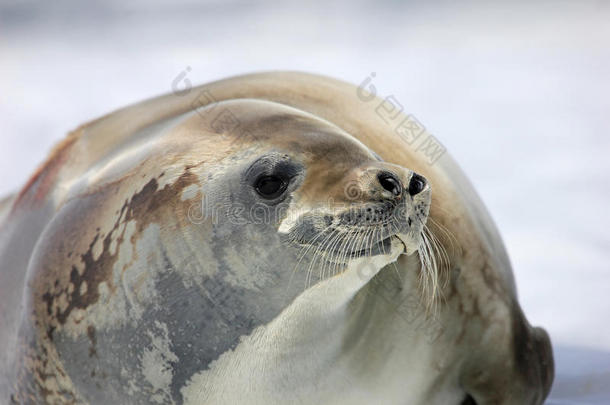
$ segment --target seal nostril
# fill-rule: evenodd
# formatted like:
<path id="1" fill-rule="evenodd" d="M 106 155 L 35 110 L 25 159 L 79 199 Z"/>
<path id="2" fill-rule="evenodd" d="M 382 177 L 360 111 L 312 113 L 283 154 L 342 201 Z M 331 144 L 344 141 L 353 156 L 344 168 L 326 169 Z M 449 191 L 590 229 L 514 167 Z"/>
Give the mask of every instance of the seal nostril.
<path id="1" fill-rule="evenodd" d="M 426 185 L 426 179 L 418 174 L 414 173 L 411 178 L 409 185 L 408 191 L 411 196 L 413 196 L 423 191 Z"/>
<path id="2" fill-rule="evenodd" d="M 391 192 L 395 197 L 399 196 L 402 192 L 402 187 L 398 179 L 389 173 L 382 173 L 378 175 L 378 179 L 382 187 L 386 190 Z"/>

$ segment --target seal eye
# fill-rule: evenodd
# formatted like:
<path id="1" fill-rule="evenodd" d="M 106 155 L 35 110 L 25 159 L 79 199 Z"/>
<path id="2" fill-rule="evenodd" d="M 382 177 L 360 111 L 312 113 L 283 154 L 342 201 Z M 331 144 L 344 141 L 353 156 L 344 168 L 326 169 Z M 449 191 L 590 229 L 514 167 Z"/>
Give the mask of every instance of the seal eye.
<path id="1" fill-rule="evenodd" d="M 256 181 L 255 188 L 258 194 L 267 199 L 273 199 L 278 197 L 285 191 L 287 187 L 287 183 L 281 178 L 277 176 L 269 175 L 271 176 L 262 176 Z"/>

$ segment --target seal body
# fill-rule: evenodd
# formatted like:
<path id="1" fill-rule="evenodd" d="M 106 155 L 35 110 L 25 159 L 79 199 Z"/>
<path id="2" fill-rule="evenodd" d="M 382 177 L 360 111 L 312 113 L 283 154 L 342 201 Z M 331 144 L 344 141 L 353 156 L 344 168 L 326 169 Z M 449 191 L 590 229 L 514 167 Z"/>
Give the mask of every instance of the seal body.
<path id="1" fill-rule="evenodd" d="M 509 261 L 492 221 L 462 172 L 446 153 L 432 164 L 375 108 L 384 102 L 352 85 L 315 75 L 276 72 L 236 77 L 147 101 L 115 112 L 75 130 L 54 151 L 19 194 L 0 204 L 0 397 L 3 403 L 132 404 L 320 404 L 540 404 L 548 393 L 554 373 L 550 342 L 543 329 L 530 327 L 518 304 Z"/>

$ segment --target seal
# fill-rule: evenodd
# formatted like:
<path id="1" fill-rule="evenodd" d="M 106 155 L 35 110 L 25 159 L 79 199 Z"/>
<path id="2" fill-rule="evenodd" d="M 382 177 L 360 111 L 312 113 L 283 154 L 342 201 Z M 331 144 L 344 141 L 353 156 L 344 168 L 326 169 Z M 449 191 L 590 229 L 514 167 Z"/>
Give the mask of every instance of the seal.
<path id="1" fill-rule="evenodd" d="M 78 128 L 59 144 L 19 193 L 3 201 L 0 208 L 0 397 L 3 403 L 32 404 L 231 404 L 542 404 L 553 380 L 553 359 L 548 334 L 529 325 L 519 306 L 510 264 L 494 224 L 466 178 L 447 153 L 432 166 L 367 103 L 362 101 L 356 86 L 325 77 L 293 72 L 273 72 L 236 77 L 160 97 L 120 110 Z"/>

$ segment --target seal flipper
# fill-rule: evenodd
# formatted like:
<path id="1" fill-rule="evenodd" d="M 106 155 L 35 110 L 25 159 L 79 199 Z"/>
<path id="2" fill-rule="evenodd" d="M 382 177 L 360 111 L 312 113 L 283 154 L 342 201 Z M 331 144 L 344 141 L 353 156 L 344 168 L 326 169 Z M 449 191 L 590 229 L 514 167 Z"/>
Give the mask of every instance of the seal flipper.
<path id="1" fill-rule="evenodd" d="M 554 360 L 550 338 L 547 332 L 543 328 L 535 327 L 533 331 L 534 351 L 538 358 L 537 364 L 539 365 L 539 377 L 542 384 L 544 398 L 547 398 L 550 392 L 554 378 L 555 369 Z"/>
<path id="2" fill-rule="evenodd" d="M 554 362 L 550 338 L 547 332 L 543 329 L 539 327 L 531 327 L 523 315 L 519 307 L 519 316 L 515 316 L 514 323 L 514 346 L 515 364 L 519 377 L 528 388 L 535 392 L 535 397 L 542 403 L 549 393 L 551 388 L 554 377 Z"/>
<path id="3" fill-rule="evenodd" d="M 550 391 L 554 377 L 554 363 L 550 339 L 546 331 L 539 327 L 532 327 L 527 320 L 515 299 L 508 326 L 511 333 L 503 335 L 505 339 L 495 340 L 495 344 L 484 345 L 478 349 L 476 355 L 472 354 L 470 361 L 466 364 L 461 383 L 467 394 L 461 405 L 483 404 L 522 405 L 539 405 L 543 403 Z"/>

